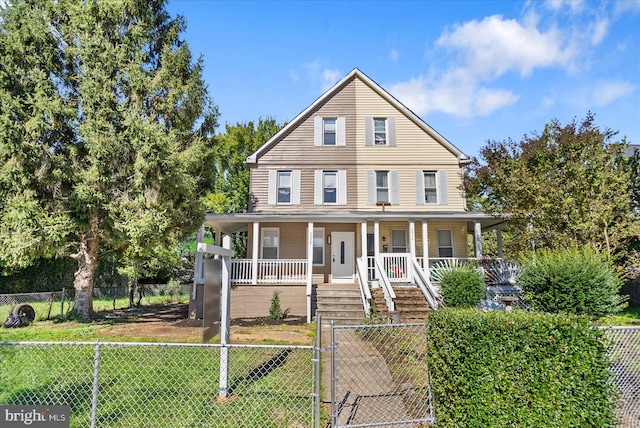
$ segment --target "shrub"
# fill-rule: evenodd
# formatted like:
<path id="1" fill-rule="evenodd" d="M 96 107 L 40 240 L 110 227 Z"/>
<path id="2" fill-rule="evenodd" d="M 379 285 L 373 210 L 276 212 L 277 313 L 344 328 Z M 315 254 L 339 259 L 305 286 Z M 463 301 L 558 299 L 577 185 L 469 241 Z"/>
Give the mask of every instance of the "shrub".
<path id="1" fill-rule="evenodd" d="M 284 314 L 282 310 L 279 295 L 280 295 L 280 291 L 274 291 L 272 295 L 271 301 L 271 305 L 269 311 L 269 318 L 272 320 L 279 320 L 283 319 Z"/>
<path id="2" fill-rule="evenodd" d="M 611 264 L 607 262 L 603 256 L 588 247 L 580 249 L 576 248 L 559 251 L 552 251 L 544 250 L 537 252 L 534 259 L 523 263 L 522 272 L 518 280 L 528 302 L 534 310 L 554 313 L 563 312 L 588 315 L 594 317 L 600 317 L 618 312 L 626 306 L 626 298 L 618 294 L 623 283 L 622 279 Z"/>
<path id="3" fill-rule="evenodd" d="M 592 327 L 587 319 L 583 317 L 516 311 L 512 312 L 496 311 L 483 312 L 478 310 L 446 308 L 433 313 L 428 320 L 427 354 L 435 405 L 437 425 L 443 427 L 602 427 L 615 426 L 616 393 L 608 370 L 609 364 L 601 330 Z"/>
<path id="4" fill-rule="evenodd" d="M 482 272 L 474 265 L 466 263 L 445 263 L 432 268 L 432 275 L 434 279 L 440 282 L 442 298 L 445 306 L 454 307 L 477 307 L 486 293 L 486 285 L 485 285 Z"/>

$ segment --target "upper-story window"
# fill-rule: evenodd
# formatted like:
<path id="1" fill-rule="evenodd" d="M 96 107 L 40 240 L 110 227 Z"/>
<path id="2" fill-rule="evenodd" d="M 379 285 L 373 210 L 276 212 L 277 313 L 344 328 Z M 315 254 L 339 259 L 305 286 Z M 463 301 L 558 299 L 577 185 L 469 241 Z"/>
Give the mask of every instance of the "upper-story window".
<path id="1" fill-rule="evenodd" d="M 428 171 L 423 171 L 424 189 L 424 200 L 425 204 L 438 204 L 437 191 L 436 176 L 436 172 Z"/>
<path id="2" fill-rule="evenodd" d="M 387 118 L 373 118 L 374 126 L 374 145 L 387 145 Z"/>
<path id="3" fill-rule="evenodd" d="M 346 145 L 346 118 L 343 116 L 326 117 L 320 116 L 314 116 L 314 146 L 321 146 L 338 147 Z"/>
<path id="4" fill-rule="evenodd" d="M 400 203 L 399 199 L 398 170 L 367 170 L 367 204 L 372 205 L 378 204 L 397 205 Z"/>
<path id="5" fill-rule="evenodd" d="M 300 204 L 300 180 L 301 170 L 268 170 L 269 182 L 267 203 L 270 205 L 296 205 Z"/>
<path id="6" fill-rule="evenodd" d="M 376 171 L 376 203 L 389 203 L 389 171 Z"/>
<path id="7" fill-rule="evenodd" d="M 365 146 L 387 146 L 392 147 L 396 146 L 396 122 L 394 117 L 365 117 Z"/>
<path id="8" fill-rule="evenodd" d="M 336 118 L 323 118 L 323 145 L 328 146 L 336 146 Z"/>
<path id="9" fill-rule="evenodd" d="M 319 205 L 327 204 L 328 205 L 343 205 L 347 204 L 347 170 L 316 170 L 315 175 L 314 204 Z"/>
<path id="10" fill-rule="evenodd" d="M 416 203 L 418 205 L 432 204 L 445 205 L 448 205 L 447 186 L 447 171 L 445 170 L 430 171 L 426 170 L 415 170 L 415 177 Z"/>
<path id="11" fill-rule="evenodd" d="M 292 184 L 291 175 L 291 171 L 278 171 L 277 182 L 277 203 L 284 203 L 286 204 L 291 203 L 291 190 Z"/>
<path id="12" fill-rule="evenodd" d="M 323 171 L 323 203 L 337 203 L 337 171 Z"/>

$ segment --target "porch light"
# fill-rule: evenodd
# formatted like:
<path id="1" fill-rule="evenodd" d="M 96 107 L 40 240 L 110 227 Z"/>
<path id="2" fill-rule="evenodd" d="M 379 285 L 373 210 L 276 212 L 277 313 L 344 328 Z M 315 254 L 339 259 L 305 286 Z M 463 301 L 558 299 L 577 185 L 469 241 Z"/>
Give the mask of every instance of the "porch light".
<path id="1" fill-rule="evenodd" d="M 384 236 L 382 236 L 382 242 L 386 242 L 386 237 Z"/>
<path id="2" fill-rule="evenodd" d="M 329 235 L 331 234 L 327 235 L 326 241 L 329 246 L 331 243 L 331 235 Z"/>

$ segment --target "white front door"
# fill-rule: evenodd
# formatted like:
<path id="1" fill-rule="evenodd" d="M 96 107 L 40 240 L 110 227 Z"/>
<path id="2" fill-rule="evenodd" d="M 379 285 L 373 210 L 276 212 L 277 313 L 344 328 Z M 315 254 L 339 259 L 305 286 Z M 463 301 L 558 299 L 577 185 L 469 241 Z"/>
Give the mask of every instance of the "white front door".
<path id="1" fill-rule="evenodd" d="M 354 283 L 354 263 L 355 259 L 354 252 L 354 232 L 331 232 L 331 249 L 332 256 L 331 260 L 332 272 L 332 282 L 339 283 Z"/>

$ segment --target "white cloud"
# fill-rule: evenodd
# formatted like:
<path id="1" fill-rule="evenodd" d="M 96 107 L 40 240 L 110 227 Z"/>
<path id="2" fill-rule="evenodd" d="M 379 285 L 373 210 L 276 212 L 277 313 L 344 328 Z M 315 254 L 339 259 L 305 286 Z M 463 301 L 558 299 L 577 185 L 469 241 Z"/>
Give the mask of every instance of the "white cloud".
<path id="1" fill-rule="evenodd" d="M 396 62 L 399 60 L 400 54 L 396 49 L 392 49 L 389 54 L 389 58 L 390 58 L 392 62 Z"/>
<path id="2" fill-rule="evenodd" d="M 518 71 L 522 75 L 530 75 L 534 68 L 556 66 L 569 66 L 576 55 L 575 51 L 564 42 L 561 32 L 553 27 L 546 32 L 542 32 L 530 23 L 521 24 L 515 20 L 506 20 L 497 14 L 478 21 L 474 20 L 454 27 L 452 31 L 445 32 L 435 44 L 440 47 L 456 49 L 464 61 L 475 73 L 479 73 L 481 78 L 496 78 L 508 71 Z"/>
<path id="3" fill-rule="evenodd" d="M 434 81 L 424 77 L 414 78 L 406 82 L 400 82 L 390 85 L 389 89 L 392 94 L 418 115 L 423 115 L 433 111 L 437 111 L 456 116 L 465 117 L 486 116 L 498 109 L 514 104 L 520 96 L 505 89 L 491 89 L 477 85 L 475 81 L 466 76 L 466 69 L 451 70 L 443 79 Z"/>
<path id="4" fill-rule="evenodd" d="M 640 0 L 627 0 L 623 1 L 622 0 L 614 2 L 614 13 L 618 15 L 628 13 L 636 13 L 640 12 Z"/>
<path id="5" fill-rule="evenodd" d="M 633 94 L 637 88 L 637 86 L 625 81 L 617 80 L 619 81 L 611 81 L 602 83 L 594 90 L 593 97 L 593 103 L 598 107 L 606 105 L 617 99 L 625 97 Z"/>
<path id="6" fill-rule="evenodd" d="M 571 10 L 571 12 L 576 13 L 582 11 L 584 4 L 584 0 L 547 0 L 544 5 L 550 10 L 555 11 L 559 11 L 565 7 Z"/>
<path id="7" fill-rule="evenodd" d="M 318 84 L 321 85 L 323 91 L 325 91 L 335 84 L 339 79 L 341 75 L 340 70 L 331 69 L 324 67 L 322 63 L 318 60 L 307 64 L 305 66 L 309 80 L 314 84 Z"/>
<path id="8" fill-rule="evenodd" d="M 598 45 L 603 40 L 606 35 L 608 31 L 609 25 L 609 20 L 606 18 L 601 18 L 596 21 L 593 26 L 591 40 L 592 45 Z"/>

